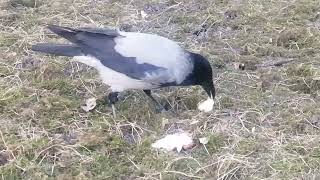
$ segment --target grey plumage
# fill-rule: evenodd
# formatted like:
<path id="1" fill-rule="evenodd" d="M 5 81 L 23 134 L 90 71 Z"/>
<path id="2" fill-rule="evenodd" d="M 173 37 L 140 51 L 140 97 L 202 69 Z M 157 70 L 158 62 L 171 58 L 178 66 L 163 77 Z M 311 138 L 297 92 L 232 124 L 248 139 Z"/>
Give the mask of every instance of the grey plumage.
<path id="1" fill-rule="evenodd" d="M 156 73 L 165 70 L 165 68 L 159 67 L 151 64 L 145 63 L 137 63 L 136 57 L 125 57 L 118 53 L 114 48 L 116 44 L 115 43 L 114 38 L 118 37 L 121 38 L 122 36 L 115 30 L 104 29 L 82 28 L 76 29 L 51 25 L 47 27 L 53 32 L 75 44 L 76 45 L 70 45 L 38 44 L 32 46 L 32 50 L 56 55 L 67 56 L 76 56 L 87 55 L 92 56 L 100 60 L 103 65 L 112 69 L 118 72 L 125 74 L 130 77 L 136 79 L 140 79 L 146 76 L 146 73 Z"/>

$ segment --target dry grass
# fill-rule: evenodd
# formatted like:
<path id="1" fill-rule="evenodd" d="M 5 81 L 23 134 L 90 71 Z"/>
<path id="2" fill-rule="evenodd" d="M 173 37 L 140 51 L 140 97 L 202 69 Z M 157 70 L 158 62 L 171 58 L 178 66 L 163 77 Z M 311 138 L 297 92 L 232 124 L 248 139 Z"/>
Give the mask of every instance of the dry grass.
<path id="1" fill-rule="evenodd" d="M 118 0 L 58 0 L 54 1 L 6 0 L 1 2 L 0 21 L 0 173 L 1 179 L 181 179 L 309 179 L 320 179 L 320 172 L 320 109 L 319 92 L 320 86 L 320 3 L 315 0 L 221 0 L 217 1 L 205 0 L 195 1 Z M 68 58 L 58 58 L 41 55 L 30 51 L 29 46 L 37 42 L 60 41 L 45 29 L 46 24 L 77 26 L 119 27 L 124 30 L 156 33 L 178 41 L 186 48 L 203 54 L 211 60 L 216 72 L 215 79 L 217 90 L 216 109 L 210 114 L 199 113 L 196 109 L 196 103 L 206 96 L 200 88 L 164 89 L 156 92 L 157 97 L 162 103 L 171 104 L 173 113 L 155 114 L 147 98 L 139 91 L 124 93 L 122 100 L 117 106 L 120 115 L 117 119 L 112 118 L 110 108 L 105 105 L 104 100 L 108 90 L 98 79 L 95 71 L 81 64 L 71 63 Z M 150 150 L 150 143 L 164 134 L 179 128 L 193 133 L 195 138 L 207 136 L 211 139 L 205 148 L 200 145 L 190 151 L 179 154 L 171 153 L 167 154 Z M 89 113 L 82 112 L 80 106 L 89 97 L 99 98 L 97 109 Z M 247 66 L 245 72 L 234 68 L 234 63 L 243 63 Z M 278 62 L 288 62 L 280 66 L 272 66 Z M 148 15 L 145 19 L 140 14 L 142 10 Z"/>

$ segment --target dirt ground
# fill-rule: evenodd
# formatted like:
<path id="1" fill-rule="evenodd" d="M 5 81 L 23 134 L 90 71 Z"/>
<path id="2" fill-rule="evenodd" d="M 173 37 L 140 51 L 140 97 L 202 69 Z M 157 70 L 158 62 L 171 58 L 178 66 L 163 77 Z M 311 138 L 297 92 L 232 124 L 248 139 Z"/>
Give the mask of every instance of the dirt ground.
<path id="1" fill-rule="evenodd" d="M 0 5 L 0 178 L 7 180 L 12 179 L 217 179 L 221 180 L 234 179 L 320 179 L 320 1 L 316 0 L 148 0 L 41 0 L 1 0 Z M 126 31 L 138 31 L 162 35 L 178 42 L 182 46 L 191 51 L 201 53 L 210 60 L 215 72 L 214 78 L 217 90 L 216 104 L 212 113 L 200 113 L 196 107 L 198 102 L 206 98 L 205 92 L 199 87 L 180 88 L 168 88 L 155 91 L 156 98 L 168 107 L 173 107 L 166 113 L 155 113 L 154 108 L 148 98 L 141 91 L 129 91 L 121 94 L 121 100 L 116 106 L 118 110 L 118 118 L 113 118 L 111 109 L 105 104 L 105 98 L 109 90 L 99 79 L 95 70 L 81 64 L 70 62 L 70 58 L 54 57 L 32 52 L 30 46 L 38 42 L 59 42 L 64 41 L 46 30 L 47 23 L 75 27 L 83 26 L 117 28 Z M 179 130 L 191 132 L 195 140 L 202 137 L 210 138 L 208 143 L 180 153 L 158 151 L 151 148 L 151 143 L 167 134 Z M 97 107 L 90 112 L 84 112 L 81 107 L 87 98 L 97 97 Z M 239 64 L 245 64 L 244 70 L 239 69 Z"/>

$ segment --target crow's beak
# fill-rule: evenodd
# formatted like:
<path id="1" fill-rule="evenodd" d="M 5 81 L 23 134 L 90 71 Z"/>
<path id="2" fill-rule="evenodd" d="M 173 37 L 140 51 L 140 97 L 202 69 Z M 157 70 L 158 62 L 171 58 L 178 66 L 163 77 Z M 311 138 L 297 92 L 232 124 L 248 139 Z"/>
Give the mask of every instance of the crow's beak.
<path id="1" fill-rule="evenodd" d="M 212 80 L 208 82 L 206 82 L 201 85 L 208 95 L 210 97 L 207 100 L 202 102 L 198 104 L 198 108 L 200 111 L 209 112 L 213 109 L 215 94 L 215 88 Z"/>
<path id="2" fill-rule="evenodd" d="M 213 81 L 211 80 L 212 81 L 208 81 L 202 84 L 203 89 L 205 90 L 209 97 L 210 98 L 213 100 L 215 97 L 215 89 Z"/>

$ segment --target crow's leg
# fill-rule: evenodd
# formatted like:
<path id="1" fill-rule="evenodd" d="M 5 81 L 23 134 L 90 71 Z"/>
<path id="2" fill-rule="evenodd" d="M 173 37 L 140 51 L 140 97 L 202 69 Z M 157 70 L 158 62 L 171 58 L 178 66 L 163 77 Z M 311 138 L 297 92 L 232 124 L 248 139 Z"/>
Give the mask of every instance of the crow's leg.
<path id="1" fill-rule="evenodd" d="M 143 90 L 146 95 L 153 101 L 154 104 L 155 102 L 156 107 L 156 111 L 159 112 L 164 112 L 167 110 L 152 96 L 151 91 L 152 90 Z"/>
<path id="2" fill-rule="evenodd" d="M 113 113 L 114 118 L 116 117 L 116 113 L 115 110 L 116 112 L 115 106 L 114 106 L 117 101 L 118 103 L 119 98 L 118 100 L 118 96 L 119 92 L 111 92 L 110 94 L 109 92 L 108 99 L 110 105 L 111 105 Z"/>

